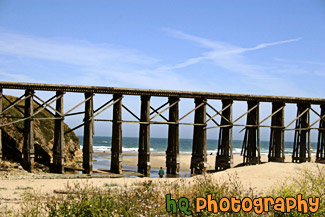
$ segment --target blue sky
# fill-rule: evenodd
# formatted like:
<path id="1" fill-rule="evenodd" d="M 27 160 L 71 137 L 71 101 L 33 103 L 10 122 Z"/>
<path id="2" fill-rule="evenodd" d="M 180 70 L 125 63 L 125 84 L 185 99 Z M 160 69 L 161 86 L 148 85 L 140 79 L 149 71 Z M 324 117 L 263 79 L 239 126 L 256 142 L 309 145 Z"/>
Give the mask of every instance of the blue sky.
<path id="1" fill-rule="evenodd" d="M 30 82 L 110 86 L 143 88 L 189 90 L 219 92 L 316 97 L 324 98 L 325 86 L 323 82 L 325 75 L 325 2 L 320 0 L 280 0 L 266 1 L 256 0 L 234 1 L 225 0 L 209 1 L 79 1 L 72 0 L 64 1 L 12 1 L 0 0 L 0 80 Z"/>

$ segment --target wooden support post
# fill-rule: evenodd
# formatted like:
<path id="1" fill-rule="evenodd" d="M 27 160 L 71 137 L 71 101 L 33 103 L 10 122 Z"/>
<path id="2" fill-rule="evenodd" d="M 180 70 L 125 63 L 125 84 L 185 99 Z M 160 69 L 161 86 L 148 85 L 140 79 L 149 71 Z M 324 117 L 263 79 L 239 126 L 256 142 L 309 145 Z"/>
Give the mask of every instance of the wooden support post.
<path id="1" fill-rule="evenodd" d="M 202 98 L 196 98 L 195 101 L 195 105 L 196 107 L 203 103 L 204 103 L 204 105 L 195 110 L 195 115 L 194 120 L 195 124 L 204 124 L 202 125 L 194 125 L 193 144 L 192 148 L 191 167 L 191 174 L 196 173 L 194 174 L 199 174 L 206 173 L 207 171 L 207 147 L 206 128 L 205 130 L 206 125 L 204 125 L 206 122 L 206 99 Z"/>
<path id="2" fill-rule="evenodd" d="M 148 123 L 150 119 L 150 96 L 146 95 L 142 95 L 144 96 L 141 96 L 141 114 L 140 121 L 146 123 L 140 123 L 139 142 L 138 163 L 138 172 L 143 174 L 147 176 L 150 176 L 150 171 L 151 167 L 150 162 L 150 124 Z"/>
<path id="3" fill-rule="evenodd" d="M 284 162 L 284 147 L 282 147 L 282 142 L 284 141 L 283 136 L 284 136 L 284 132 L 283 128 L 271 128 L 270 139 L 269 150 L 268 161 L 271 162 Z M 276 111 L 282 107 L 283 107 L 283 109 L 278 112 L 272 116 L 271 122 L 271 126 L 275 126 L 284 127 L 284 119 L 283 121 L 284 116 L 284 107 L 285 103 L 283 102 L 273 102 L 272 105 L 272 113 L 276 112 Z"/>
<path id="4" fill-rule="evenodd" d="M 259 125 L 258 127 L 259 121 L 259 106 L 255 108 L 247 114 L 247 125 L 252 125 L 255 127 L 246 127 L 246 129 L 242 148 L 243 160 L 244 165 L 252 165 L 259 164 L 260 162 L 260 146 Z M 259 102 L 255 101 L 248 101 L 248 110 L 249 110 L 260 103 Z"/>
<path id="5" fill-rule="evenodd" d="M 169 124 L 168 127 L 168 144 L 166 156 L 166 160 L 167 174 L 171 174 L 175 175 L 179 174 L 180 165 L 179 146 L 179 124 Z M 169 122 L 177 122 L 179 117 L 179 103 L 178 105 L 179 98 L 177 97 L 169 97 L 169 104 L 172 105 L 173 103 L 177 103 L 169 109 Z"/>
<path id="6" fill-rule="evenodd" d="M 285 160 L 285 131 L 283 127 L 282 132 L 282 147 L 281 145 L 282 149 L 282 159 Z M 285 114 L 284 109 L 283 107 L 282 117 L 282 121 L 281 125 L 284 126 L 285 124 Z"/>
<path id="7" fill-rule="evenodd" d="M 311 162 L 311 131 L 312 130 L 308 129 L 307 133 L 308 137 L 308 150 L 307 148 L 308 156 L 308 162 Z M 310 127 L 310 112 L 308 112 L 308 127 L 309 129 Z M 311 105 L 308 106 L 311 107 Z"/>
<path id="8" fill-rule="evenodd" d="M 232 132 L 233 128 L 234 127 L 231 126 L 227 127 L 222 127 L 220 128 L 218 144 L 218 148 L 215 165 L 215 170 L 218 171 L 225 170 L 225 169 L 233 167 L 232 143 Z M 223 110 L 221 120 L 221 126 L 224 125 L 232 125 L 228 121 L 223 118 L 224 117 L 230 121 L 231 123 L 232 121 L 232 107 L 233 101 L 231 100 L 222 100 L 222 107 L 224 108 L 228 106 L 229 106 L 227 109 Z"/>
<path id="9" fill-rule="evenodd" d="M 113 98 L 114 101 L 119 100 L 118 102 L 113 105 L 113 114 L 112 139 L 111 160 L 111 172 L 117 173 L 120 174 L 122 173 L 122 122 L 121 124 L 122 118 L 122 99 L 119 99 L 123 96 L 120 94 L 115 94 L 114 93 Z"/>
<path id="10" fill-rule="evenodd" d="M 93 145 L 94 124 L 93 119 L 93 95 L 95 94 L 88 92 L 85 93 L 85 97 L 87 100 L 90 96 L 92 98 L 91 99 L 85 102 L 85 106 L 84 127 L 84 131 L 83 152 L 83 166 L 84 170 L 83 173 L 90 174 L 92 174 L 93 165 L 92 161 Z"/>
<path id="11" fill-rule="evenodd" d="M 34 138 L 33 119 L 31 118 L 27 118 L 32 116 L 33 114 L 33 99 L 34 91 L 29 89 L 25 91 L 25 97 L 30 96 L 30 95 L 32 96 L 26 99 L 25 100 L 25 111 L 24 111 L 26 120 L 24 122 L 24 134 L 23 155 L 23 165 L 24 169 L 30 172 L 34 172 L 34 160 L 35 156 L 34 145 Z"/>
<path id="12" fill-rule="evenodd" d="M 2 123 L 2 115 L 3 117 L 2 110 L 2 96 L 3 92 L 2 94 L 2 89 L 0 89 L 0 126 Z M 3 157 L 2 152 L 3 154 L 2 150 L 2 146 L 3 148 L 2 143 L 2 128 L 0 128 L 0 162 L 1 162 Z"/>
<path id="13" fill-rule="evenodd" d="M 311 130 L 309 129 L 305 129 L 301 130 L 301 128 L 309 128 L 309 110 L 302 115 L 296 121 L 296 126 L 294 142 L 293 149 L 292 162 L 297 162 L 301 163 L 305 162 L 309 160 L 306 156 L 307 148 L 307 144 L 306 139 L 307 141 L 307 136 L 310 136 L 308 132 Z M 297 117 L 305 111 L 306 109 L 310 108 L 310 104 L 300 103 L 302 104 L 297 104 Z M 309 140 L 308 138 L 308 142 L 309 144 Z M 308 148 L 309 150 L 309 145 Z"/>
<path id="14" fill-rule="evenodd" d="M 60 119 L 56 119 L 55 122 L 54 142 L 53 149 L 53 172 L 60 173 L 64 173 L 65 150 L 64 127 L 64 116 L 61 115 L 64 113 L 63 100 L 63 94 L 65 94 L 61 91 L 57 91 L 56 94 L 57 99 L 56 102 L 56 112 L 55 117 Z"/>
<path id="15" fill-rule="evenodd" d="M 321 119 L 319 124 L 318 137 L 317 149 L 316 156 L 316 162 L 319 163 L 325 163 L 325 127 L 325 120 L 323 119 Z M 324 117 L 325 115 L 325 104 L 323 104 L 319 107 L 321 107 L 321 117 Z"/>

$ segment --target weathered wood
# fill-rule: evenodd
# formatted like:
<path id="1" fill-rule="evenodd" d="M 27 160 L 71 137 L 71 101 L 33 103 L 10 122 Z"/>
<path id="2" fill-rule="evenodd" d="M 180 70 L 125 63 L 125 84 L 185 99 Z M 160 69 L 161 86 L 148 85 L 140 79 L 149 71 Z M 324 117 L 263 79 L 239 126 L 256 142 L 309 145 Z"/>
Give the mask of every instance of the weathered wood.
<path id="1" fill-rule="evenodd" d="M 259 125 L 258 127 L 259 119 L 259 102 L 255 101 L 248 101 L 248 106 L 247 121 L 247 125 L 257 125 L 253 127 L 246 127 L 246 129 L 242 148 L 243 160 L 243 164 L 246 165 L 253 165 L 258 164 L 260 163 L 259 134 Z"/>
<path id="2" fill-rule="evenodd" d="M 127 111 L 134 117 L 139 121 L 140 121 L 140 118 L 136 115 L 129 109 L 124 105 L 122 103 L 122 107 Z"/>
<path id="3" fill-rule="evenodd" d="M 117 103 L 122 100 L 123 96 L 122 96 L 118 99 L 117 99 L 105 107 L 103 108 L 99 111 L 97 110 L 98 111 L 95 115 L 95 112 L 93 116 L 91 119 L 93 119 L 97 116 L 99 115 L 106 110 Z"/>
<path id="4" fill-rule="evenodd" d="M 150 124 L 148 123 L 140 123 L 139 142 L 138 163 L 138 172 L 143 174 L 146 176 L 150 176 L 150 171 L 151 167 L 150 162 Z M 141 122 L 149 122 L 150 118 L 150 96 L 144 95 L 145 96 L 141 96 L 141 114 L 140 118 Z"/>
<path id="5" fill-rule="evenodd" d="M 118 93 L 124 95 L 141 95 L 158 96 L 167 97 L 192 98 L 221 99 L 230 99 L 240 101 L 248 101 L 271 102 L 299 103 L 323 104 L 325 103 L 325 99 L 317 98 L 294 97 L 280 96 L 257 95 L 245 94 L 218 93 L 206 92 L 181 91 L 163 90 L 142 89 L 126 88 L 109 87 L 99 86 L 91 86 L 69 85 L 47 84 L 34 83 L 12 82 L 8 82 L 0 81 L 0 88 L 15 89 L 28 89 L 48 91 L 55 91 L 59 90 L 69 92 L 82 92 L 80 93 L 89 92 L 96 93 L 113 94 Z"/>
<path id="6" fill-rule="evenodd" d="M 111 172 L 117 173 L 120 174 L 122 173 L 122 124 L 120 121 L 122 120 L 122 101 L 120 98 L 123 96 L 119 94 L 115 94 L 114 93 L 113 98 L 114 101 L 118 100 L 118 102 L 114 104 L 113 108 L 112 137 L 111 159 Z"/>
<path id="7" fill-rule="evenodd" d="M 34 123 L 33 119 L 30 118 L 33 114 L 33 99 L 34 91 L 32 90 L 27 89 L 25 92 L 25 98 L 26 96 L 25 103 L 25 118 L 29 118 L 24 121 L 24 132 L 23 157 L 23 166 L 27 171 L 32 172 L 34 171 L 34 160 L 35 156 L 34 145 L 34 131 L 33 127 Z"/>
<path id="8" fill-rule="evenodd" d="M 281 145 L 282 143 L 281 149 L 282 147 L 282 159 L 285 159 L 285 132 L 286 131 L 282 130 L 282 138 Z M 285 124 L 285 112 L 282 112 L 282 121 L 281 125 L 284 126 Z"/>
<path id="9" fill-rule="evenodd" d="M 168 129 L 168 144 L 166 156 L 166 160 L 167 174 L 175 174 L 173 175 L 179 174 L 180 165 L 179 146 L 179 125 L 177 124 L 169 124 Z M 170 97 L 169 100 L 169 104 L 172 105 L 169 110 L 169 122 L 177 122 L 179 117 L 179 98 L 175 97 Z"/>
<path id="10" fill-rule="evenodd" d="M 318 134 L 318 139 L 316 155 L 316 162 L 321 163 L 325 163 L 325 131 L 319 129 Z M 321 117 L 325 116 L 325 104 L 322 104 L 321 107 Z M 319 124 L 319 128 L 325 128 L 325 120 L 323 119 L 321 119 Z"/>
<path id="11" fill-rule="evenodd" d="M 295 137 L 293 155 L 293 162 L 303 162 L 311 160 L 311 136 L 310 131 L 315 129 L 319 131 L 316 162 L 325 162 L 325 122 L 323 118 L 325 114 L 325 99 L 311 98 L 270 96 L 239 94 L 215 93 L 180 91 L 139 89 L 105 87 L 83 86 L 40 84 L 17 83 L 11 82 L 0 82 L 0 123 L 0 127 L 2 127 L 24 121 L 23 165 L 29 172 L 33 170 L 35 147 L 34 149 L 33 120 L 55 120 L 55 135 L 53 151 L 53 161 L 54 169 L 58 172 L 63 172 L 64 156 L 64 145 L 63 126 L 64 116 L 75 115 L 85 113 L 84 123 L 70 130 L 84 126 L 83 164 L 85 173 L 92 173 L 92 161 L 94 125 L 94 121 L 113 121 L 112 138 L 112 153 L 111 170 L 117 173 L 122 172 L 122 123 L 139 123 L 140 127 L 138 171 L 146 175 L 150 175 L 150 124 L 168 124 L 168 144 L 166 160 L 167 173 L 175 174 L 179 173 L 179 125 L 194 125 L 194 130 L 191 163 L 191 173 L 206 173 L 206 129 L 220 128 L 218 148 L 216 159 L 216 170 L 222 170 L 232 166 L 232 130 L 234 126 L 242 126 L 246 129 L 242 152 L 244 156 L 244 164 L 256 164 L 260 162 L 260 127 L 271 127 L 269 154 L 269 161 L 284 162 L 284 133 L 288 130 L 295 130 Z M 125 107 L 138 121 L 122 121 L 122 95 L 141 95 L 141 118 L 137 117 L 132 111 Z M 85 100 L 63 114 L 63 99 L 58 97 L 64 91 L 85 93 Z M 6 98 L 2 94 L 2 88 L 17 89 L 26 89 L 25 94 L 13 102 L 9 102 L 9 107 L 2 109 L 1 103 Z M 288 126 L 284 127 L 284 103 L 298 103 L 298 115 Z M 241 101 L 248 101 L 248 111 L 232 122 L 232 100 Z M 179 98 L 195 98 L 195 108 L 179 119 Z M 24 118 L 1 125 L 1 120 L 5 117 L 2 113 L 15 106 L 20 112 L 24 113 Z M 114 102 L 109 101 L 94 111 L 93 106 L 93 93 L 114 94 L 113 98 Z M 273 102 L 272 115 L 270 115 L 259 123 L 259 102 Z M 169 101 L 150 113 L 150 96 L 169 97 Z M 57 95 L 46 102 L 34 95 L 34 90 L 57 91 Z M 113 105 L 113 120 L 93 119 L 97 116 Z M 219 112 L 207 103 L 207 99 L 220 99 L 223 103 L 223 109 Z M 35 115 L 48 108 L 55 112 L 54 117 L 42 118 L 36 118 Z M 180 123 L 184 118 L 195 111 L 195 123 Z M 208 121 L 212 121 L 218 125 L 214 118 L 218 115 L 222 116 L 220 126 L 206 127 Z M 310 110 L 314 111 L 319 117 L 317 121 L 310 125 Z M 321 115 L 311 108 L 311 104 L 321 104 Z M 234 124 L 239 120 L 247 114 L 247 125 Z M 217 114 L 210 116 L 206 111 L 206 105 L 210 106 Z M 75 109 L 85 103 L 85 112 L 71 112 Z M 41 100 L 37 109 L 33 111 L 33 99 Z M 19 110 L 19 103 L 25 100 L 25 111 Z M 149 121 L 161 115 L 167 121 Z M 271 126 L 260 125 L 265 121 L 272 117 Z M 169 121 L 161 114 L 169 109 Z M 0 161 L 2 157 L 1 129 L 0 131 Z M 56 110 L 49 104 L 57 100 Z M 287 128 L 296 121 L 296 129 Z M 319 128 L 312 128 L 319 120 L 320 122 Z M 159 112 L 159 111 L 169 103 L 168 107 Z M 150 120 L 150 114 L 156 114 Z M 207 122 L 205 117 L 209 117 Z"/>
<path id="12" fill-rule="evenodd" d="M 12 100 L 9 99 L 4 95 L 1 96 L 10 103 L 9 104 L 9 105 L 6 109 L 6 110 L 10 110 L 8 109 L 7 108 L 14 103 L 10 101 Z M 24 111 L 20 109 L 17 105 L 18 103 L 15 105 L 14 106 L 17 111 L 19 111 L 19 114 L 20 112 L 23 116 L 24 115 Z M 17 101 L 20 99 L 18 98 L 16 101 Z M 5 112 L 4 110 L 3 112 Z M 23 96 L 24 98 L 24 95 Z"/>
<path id="13" fill-rule="evenodd" d="M 21 112 L 21 111 L 22 110 L 18 109 L 17 108 L 16 106 L 21 102 L 25 100 L 26 98 L 25 94 L 24 94 L 18 98 L 13 102 L 10 101 L 7 97 L 3 96 L 9 103 L 9 105 L 5 108 L 4 108 L 2 112 L 4 113 L 5 112 L 12 108 L 12 107 L 16 107 L 16 109 L 19 110 Z M 27 98 L 29 97 L 31 96 L 27 96 Z M 24 113 L 24 112 L 22 113 L 23 115 Z"/>
<path id="14" fill-rule="evenodd" d="M 196 106 L 196 107 L 186 114 L 179 119 L 179 121 L 180 121 L 189 115 L 193 112 L 200 108 L 202 106 L 206 104 L 204 103 L 202 103 Z M 207 124 L 205 123 L 204 123 L 202 124 Z"/>
<path id="15" fill-rule="evenodd" d="M 268 161 L 271 162 L 284 162 L 284 147 L 282 147 L 282 144 L 284 133 L 283 129 L 279 128 L 271 128 L 270 139 L 269 148 Z M 276 103 L 272 103 L 272 113 L 276 113 L 272 116 L 271 122 L 271 126 L 276 126 L 284 128 L 284 119 L 283 121 L 284 115 L 284 102 L 274 102 Z M 281 109 L 280 111 L 278 110 Z"/>
<path id="16" fill-rule="evenodd" d="M 2 89 L 0 89 L 0 126 L 2 123 L 2 116 L 3 118 L 2 109 L 2 100 L 3 96 L 2 98 L 3 94 Z M 2 156 L 3 158 L 2 153 L 3 152 L 2 149 L 3 145 L 2 144 L 2 130 L 0 127 L 0 163 L 2 160 Z"/>
<path id="17" fill-rule="evenodd" d="M 89 92 L 85 92 L 85 94 L 88 93 L 89 97 L 84 100 L 69 110 L 63 115 L 65 116 L 69 114 L 71 113 L 69 112 L 71 112 L 80 106 L 84 103 L 86 103 L 88 101 L 93 99 L 93 96 L 94 94 L 91 95 Z"/>
<path id="18" fill-rule="evenodd" d="M 160 117 L 166 121 L 168 121 L 168 119 L 160 113 L 159 112 L 158 108 L 157 110 L 151 106 L 149 107 L 154 111 L 152 112 L 157 113 Z M 154 117 L 149 120 L 152 120 L 154 118 L 156 117 Z"/>
<path id="19" fill-rule="evenodd" d="M 84 127 L 84 131 L 83 152 L 83 166 L 84 170 L 83 173 L 92 174 L 93 166 L 92 158 L 93 150 L 93 136 L 94 132 L 93 113 L 93 93 L 86 92 L 85 95 L 86 100 L 85 102 L 85 106 Z"/>
<path id="20" fill-rule="evenodd" d="M 228 127 L 221 127 L 219 133 L 218 148 L 215 165 L 215 170 L 218 171 L 225 170 L 225 169 L 233 167 L 232 142 L 232 132 L 233 128 L 232 125 L 229 125 L 229 121 L 231 124 L 232 118 L 232 107 L 233 101 L 231 100 L 222 100 L 222 104 L 223 108 L 222 112 L 221 125 L 222 126 L 228 125 Z M 228 109 L 223 109 L 226 108 Z"/>
<path id="21" fill-rule="evenodd" d="M 199 174 L 206 173 L 207 171 L 207 144 L 206 129 L 204 125 L 196 126 L 198 125 L 194 126 L 193 141 L 192 151 L 191 164 L 190 169 L 191 167 L 191 174 Z M 202 124 L 206 123 L 206 99 L 202 98 L 196 98 L 195 101 L 196 108 L 194 118 L 194 122 L 197 123 Z"/>
<path id="22" fill-rule="evenodd" d="M 167 121 L 168 121 L 165 117 L 161 115 L 162 113 L 166 111 L 174 105 L 178 103 L 178 102 L 179 101 L 175 102 L 167 107 L 168 108 L 163 109 L 161 112 L 157 112 L 159 111 L 154 109 L 153 110 L 158 113 L 154 116 L 155 117 L 150 118 L 150 121 L 154 119 L 155 118 L 160 115 L 161 116 Z"/>
<path id="23" fill-rule="evenodd" d="M 211 120 L 212 120 L 213 124 L 214 123 L 218 126 L 220 126 L 220 124 L 215 120 L 214 119 L 210 114 L 206 113 L 206 114 L 209 118 L 210 119 L 206 121 L 206 123 Z"/>
<path id="24" fill-rule="evenodd" d="M 102 105 L 98 108 L 94 110 L 94 113 L 96 113 L 112 102 L 114 101 L 114 98 L 112 98 L 112 99 L 108 101 Z"/>
<path id="25" fill-rule="evenodd" d="M 299 117 L 296 121 L 296 128 L 298 128 L 295 132 L 294 143 L 293 147 L 292 162 L 298 162 L 300 163 L 305 162 L 310 160 L 310 156 L 306 157 L 307 147 L 307 143 L 306 141 L 310 135 L 309 134 L 309 121 L 310 123 L 309 112 L 310 104 L 306 104 L 304 103 L 302 104 L 297 104 L 297 117 Z M 298 129 L 300 128 L 307 128 L 305 129 Z"/>
<path id="26" fill-rule="evenodd" d="M 222 115 L 222 112 L 232 105 L 233 104 L 230 104 L 227 106 L 221 109 L 223 110 L 219 111 L 218 111 L 212 106 L 208 103 L 207 104 L 210 108 L 216 112 L 216 114 L 211 117 L 205 122 L 208 122 L 212 119 L 218 115 L 219 115 L 229 123 L 230 123 L 230 121 Z"/>
<path id="27" fill-rule="evenodd" d="M 61 91 L 57 91 L 56 94 L 57 99 L 56 102 L 56 109 L 55 117 L 59 119 L 55 120 L 54 138 L 53 153 L 53 172 L 62 173 L 64 173 L 64 169 L 65 151 L 64 130 L 64 115 L 63 117 L 64 112 L 63 99 L 63 94 L 65 94 Z"/>

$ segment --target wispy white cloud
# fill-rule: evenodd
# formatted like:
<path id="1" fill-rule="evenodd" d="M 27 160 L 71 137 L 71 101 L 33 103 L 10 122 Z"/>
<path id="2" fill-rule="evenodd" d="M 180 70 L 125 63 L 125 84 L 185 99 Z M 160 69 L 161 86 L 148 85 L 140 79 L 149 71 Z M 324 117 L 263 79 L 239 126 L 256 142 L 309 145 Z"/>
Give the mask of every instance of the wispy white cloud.
<path id="1" fill-rule="evenodd" d="M 24 82 L 31 82 L 34 80 L 28 76 L 21 74 L 14 73 L 10 73 L 3 71 L 0 70 L 0 72 L 1 80 L 5 80 L 12 81 L 12 80 Z"/>
<path id="2" fill-rule="evenodd" d="M 252 47 L 240 47 L 225 42 L 208 39 L 192 35 L 173 29 L 164 29 L 166 32 L 175 37 L 192 42 L 206 50 L 194 57 L 186 59 L 180 63 L 174 64 L 161 64 L 160 60 L 142 53 L 138 50 L 127 48 L 123 48 L 107 44 L 101 44 L 85 41 L 70 40 L 59 38 L 44 38 L 31 36 L 8 32 L 0 29 L 0 55 L 9 56 L 20 59 L 29 59 L 45 61 L 49 61 L 60 64 L 66 64 L 75 67 L 75 70 L 63 78 L 57 77 L 55 82 L 80 84 L 90 84 L 110 86 L 123 86 L 149 88 L 195 90 L 215 91 L 215 89 L 205 84 L 203 80 L 197 80 L 179 72 L 179 70 L 206 61 L 213 63 L 216 67 L 220 67 L 224 70 L 246 78 L 236 83 L 240 83 L 244 91 L 249 88 L 257 91 L 269 94 L 277 94 L 280 92 L 285 92 L 289 94 L 293 92 L 299 93 L 298 88 L 286 81 L 273 75 L 267 67 L 262 65 L 253 63 L 245 57 L 245 53 L 265 49 L 272 46 L 278 46 L 298 41 L 302 38 L 297 38 L 268 43 L 262 43 Z M 5 76 L 9 79 L 18 80 L 26 80 L 30 77 L 17 76 L 14 74 L 0 74 L 1 76 Z M 46 72 L 44 72 L 44 80 L 46 81 Z M 231 92 L 232 88 L 227 90 Z"/>
<path id="3" fill-rule="evenodd" d="M 49 74 L 46 70 L 41 73 L 44 78 L 45 82 L 55 82 L 93 85 L 120 86 L 152 88 L 188 89 L 191 87 L 195 89 L 195 85 L 190 79 L 168 72 L 161 74 L 152 69 L 159 67 L 159 60 L 153 57 L 144 54 L 137 50 L 128 48 L 123 48 L 107 44 L 101 44 L 84 41 L 69 40 L 61 38 L 45 38 L 9 32 L 0 28 L 0 55 L 15 58 L 18 63 L 22 58 L 26 62 L 36 60 L 36 65 L 43 65 L 45 69 L 50 61 L 52 66 L 59 67 L 66 63 L 66 66 L 60 68 L 69 68 L 70 72 L 64 75 L 64 77 L 57 76 L 55 81 L 45 79 Z M 1 74 L 10 80 L 21 81 L 33 80 L 23 76 L 12 74 Z M 15 61 L 11 61 L 8 65 L 12 65 Z M 70 70 L 72 65 L 75 70 Z"/>
<path id="4" fill-rule="evenodd" d="M 243 85 L 249 86 L 253 89 L 255 89 L 260 92 L 265 92 L 269 94 L 283 94 L 302 93 L 302 91 L 293 84 L 276 76 L 274 76 L 272 72 L 279 70 L 281 68 L 276 68 L 262 65 L 258 63 L 253 63 L 245 57 L 245 53 L 259 50 L 274 46 L 296 42 L 303 38 L 296 38 L 268 43 L 262 43 L 255 46 L 246 48 L 233 45 L 225 42 L 207 39 L 205 38 L 192 35 L 174 29 L 164 28 L 163 30 L 175 37 L 193 42 L 199 46 L 207 49 L 207 51 L 203 52 L 199 56 L 187 59 L 181 63 L 171 65 L 164 68 L 170 70 L 184 68 L 205 61 L 209 61 L 222 68 L 230 72 L 236 73 L 239 75 L 246 77 L 245 81 Z"/>
<path id="5" fill-rule="evenodd" d="M 96 44 L 85 41 L 69 41 L 61 39 L 46 39 L 38 37 L 17 34 L 0 31 L 0 53 L 32 58 L 42 59 L 62 62 L 70 64 L 97 67 L 105 66 L 108 62 L 112 64 L 121 63 L 144 65 L 149 65 L 158 61 L 151 57 L 146 56 L 135 50 L 125 48 L 121 48 L 106 44 Z"/>

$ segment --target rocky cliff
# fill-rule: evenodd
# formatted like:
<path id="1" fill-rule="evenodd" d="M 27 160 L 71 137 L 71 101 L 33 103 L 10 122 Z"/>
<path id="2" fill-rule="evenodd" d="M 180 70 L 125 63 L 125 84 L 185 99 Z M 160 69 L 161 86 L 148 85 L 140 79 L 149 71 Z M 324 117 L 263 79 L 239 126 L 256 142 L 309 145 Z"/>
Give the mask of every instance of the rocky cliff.
<path id="1" fill-rule="evenodd" d="M 3 150 L 3 154 L 5 158 L 18 161 L 21 159 L 21 154 L 23 146 L 23 140 L 24 121 L 22 121 L 17 123 L 5 126 L 2 130 Z M 39 120 L 35 119 L 34 122 L 35 151 L 39 153 L 43 153 L 48 154 L 48 158 L 52 158 L 53 154 L 52 150 L 54 141 L 54 120 Z M 65 150 L 66 162 L 68 163 L 80 156 L 81 152 L 80 150 L 79 139 L 74 132 L 72 132 L 65 135 Z M 13 121 L 18 120 L 23 117 L 24 107 L 24 102 L 22 102 L 16 106 L 11 108 L 3 114 L 2 123 L 3 124 Z M 49 110 L 44 109 L 34 117 L 46 118 L 53 117 Z M 9 104 L 9 102 L 3 98 L 3 111 Z M 42 108 L 34 101 L 34 112 Z M 5 96 L 12 102 L 18 98 L 11 96 Z M 64 123 L 64 132 L 68 131 L 70 128 Z"/>

